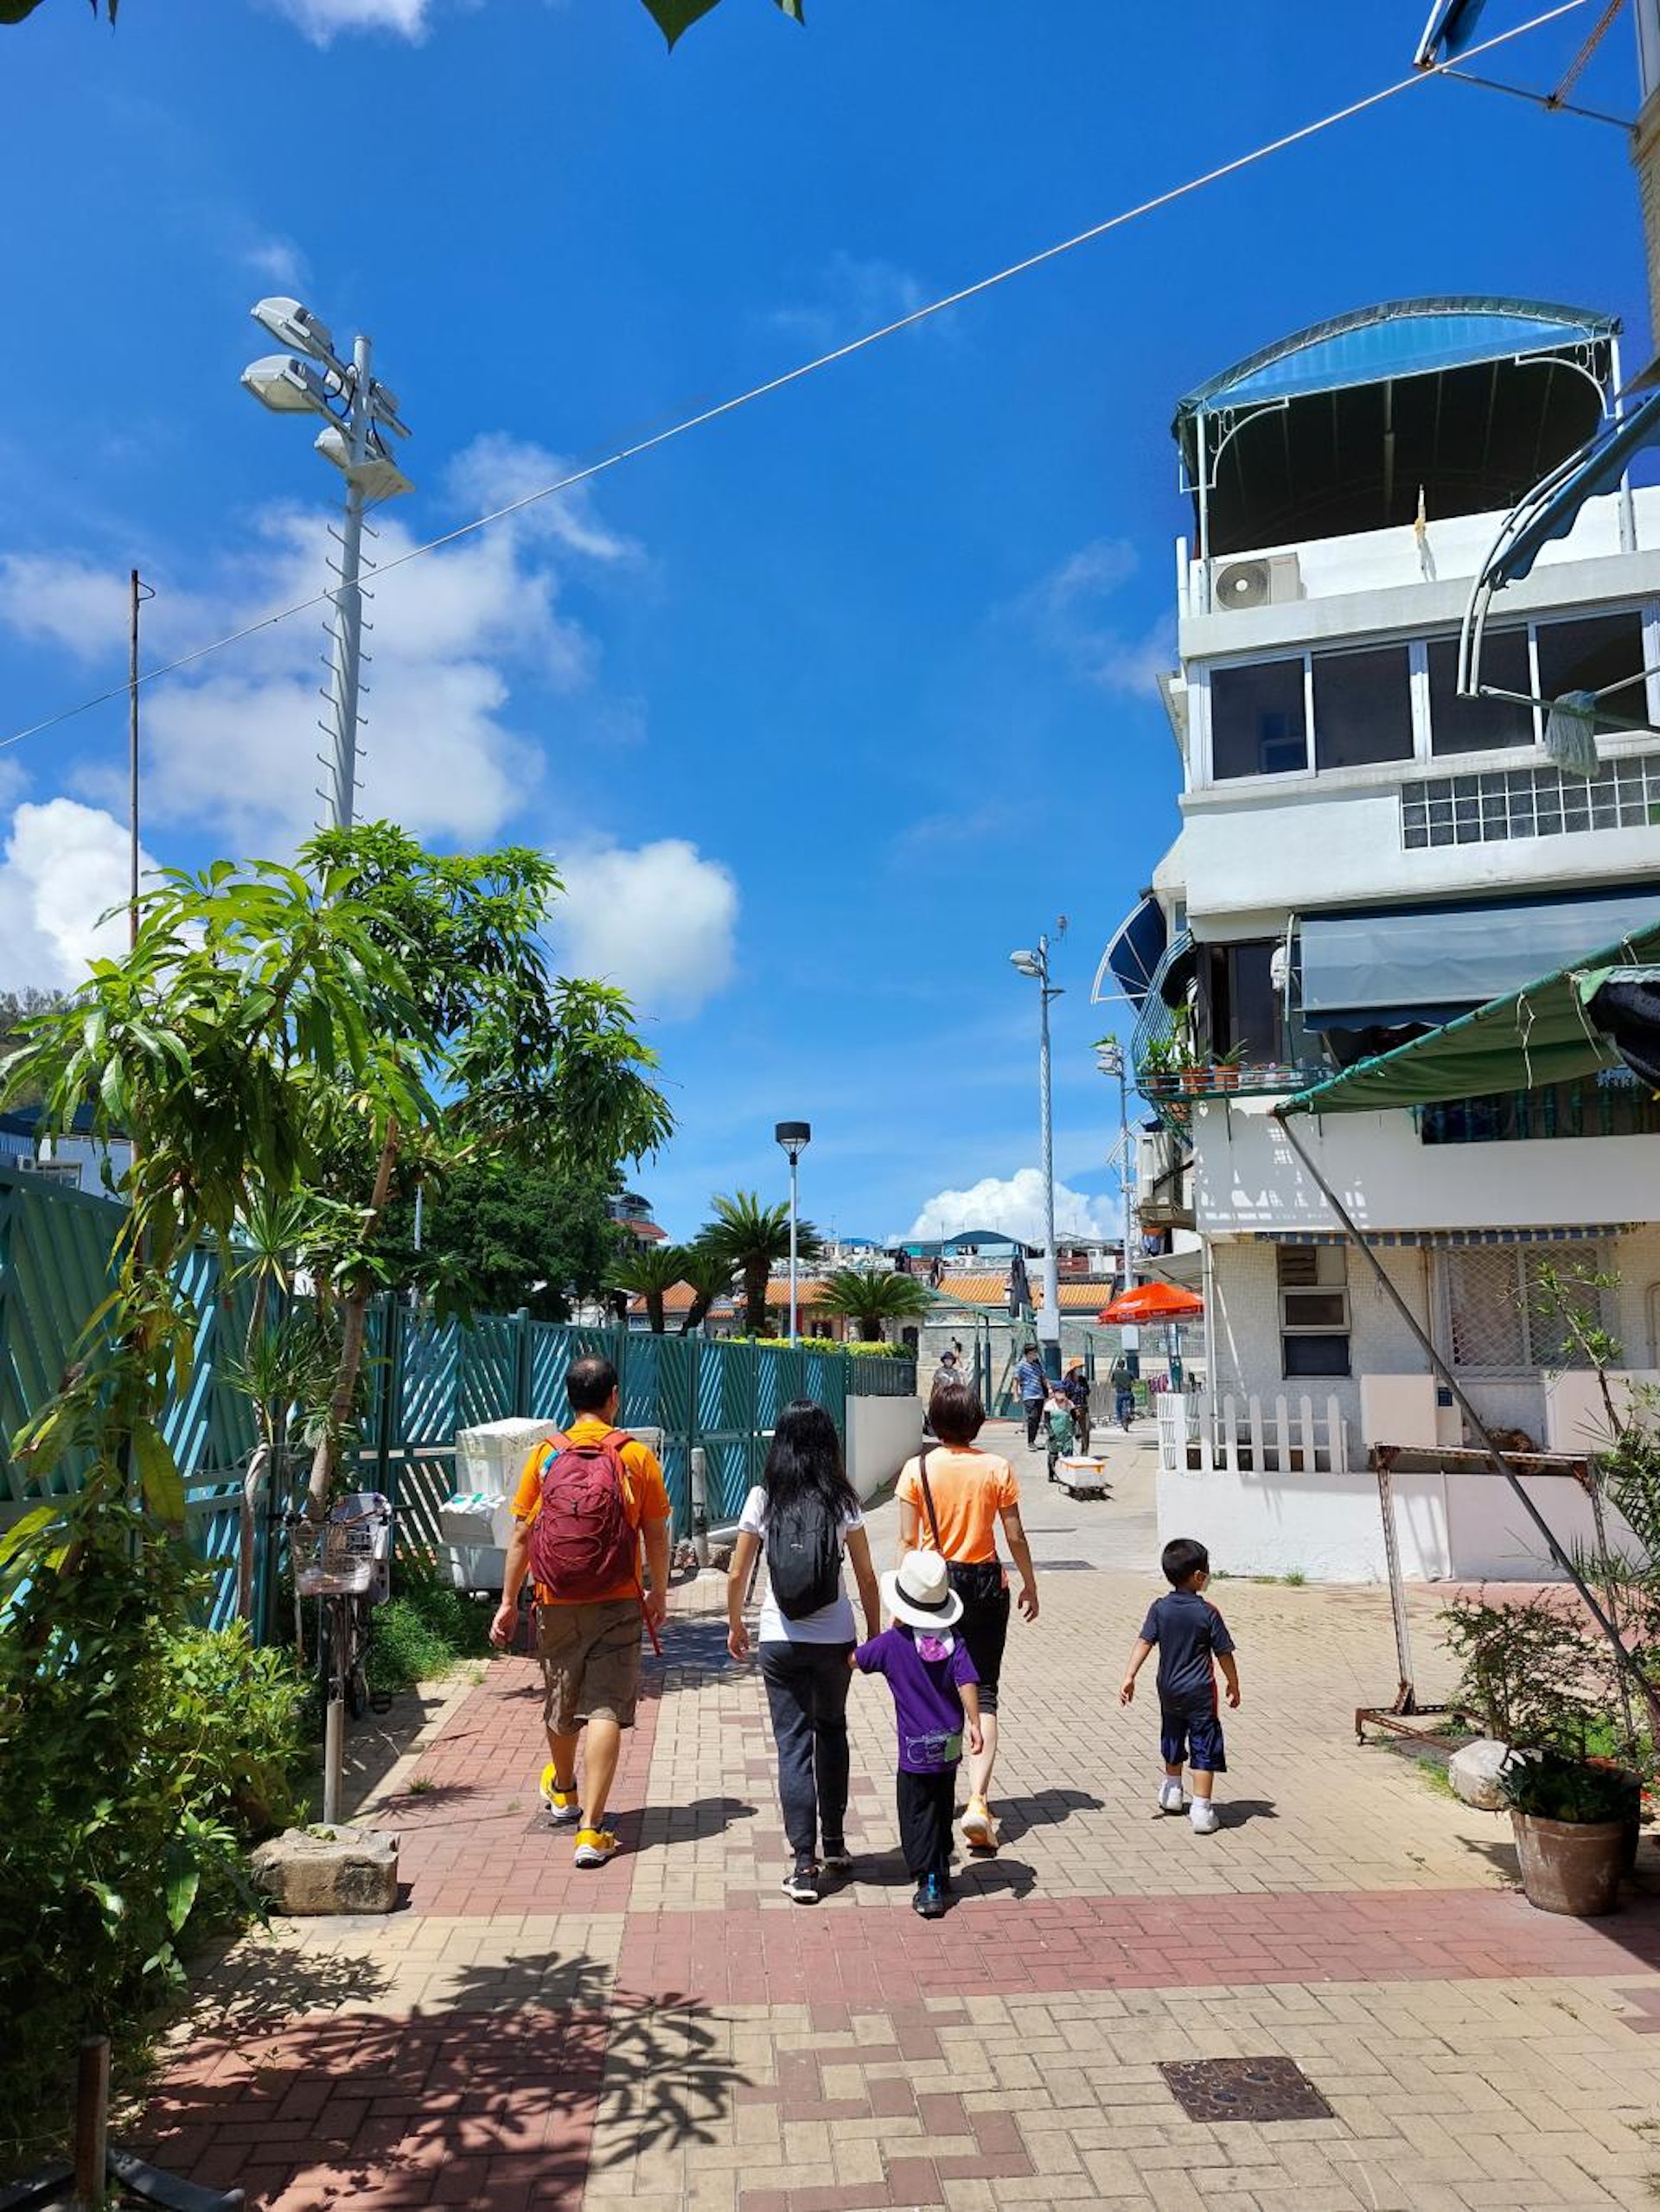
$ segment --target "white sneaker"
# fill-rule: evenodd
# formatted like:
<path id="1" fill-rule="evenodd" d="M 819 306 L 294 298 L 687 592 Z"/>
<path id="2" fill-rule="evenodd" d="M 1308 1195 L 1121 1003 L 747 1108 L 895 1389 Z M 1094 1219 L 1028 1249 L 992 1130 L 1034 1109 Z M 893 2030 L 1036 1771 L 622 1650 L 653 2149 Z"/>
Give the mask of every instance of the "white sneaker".
<path id="1" fill-rule="evenodd" d="M 1178 1814 L 1184 1809 L 1185 1802 L 1183 1784 L 1179 1779 L 1167 1776 L 1161 1785 L 1159 1795 L 1159 1810 L 1163 1814 Z"/>
<path id="2" fill-rule="evenodd" d="M 1195 1834 L 1209 1835 L 1216 1832 L 1220 1825 L 1218 1816 L 1213 1804 L 1210 1801 L 1195 1798 L 1191 1807 L 1190 1817 Z"/>

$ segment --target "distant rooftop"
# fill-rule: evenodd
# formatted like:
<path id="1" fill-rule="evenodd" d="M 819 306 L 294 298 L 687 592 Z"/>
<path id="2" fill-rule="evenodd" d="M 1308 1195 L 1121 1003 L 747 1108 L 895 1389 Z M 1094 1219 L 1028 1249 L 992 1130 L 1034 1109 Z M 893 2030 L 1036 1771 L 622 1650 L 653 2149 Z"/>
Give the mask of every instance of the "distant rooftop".
<path id="1" fill-rule="evenodd" d="M 1172 426 L 1212 556 L 1413 523 L 1421 490 L 1428 520 L 1505 509 L 1594 433 L 1612 396 L 1618 320 L 1594 310 L 1504 297 L 1452 296 L 1380 303 L 1317 324 L 1261 349 L 1191 391 L 1179 402 Z"/>

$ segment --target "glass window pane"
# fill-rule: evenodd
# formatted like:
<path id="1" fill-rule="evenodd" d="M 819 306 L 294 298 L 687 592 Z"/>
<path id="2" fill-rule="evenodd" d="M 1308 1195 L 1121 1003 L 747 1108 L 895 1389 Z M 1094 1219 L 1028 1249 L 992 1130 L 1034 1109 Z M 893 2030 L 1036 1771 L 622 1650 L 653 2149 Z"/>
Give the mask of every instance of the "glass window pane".
<path id="1" fill-rule="evenodd" d="M 1291 1336 L 1282 1337 L 1284 1374 L 1287 1378 L 1309 1377 L 1347 1377 L 1350 1373 L 1350 1337 L 1345 1335 Z"/>
<path id="2" fill-rule="evenodd" d="M 1540 624 L 1537 634 L 1542 696 L 1554 700 L 1574 690 L 1597 690 L 1640 674 L 1644 667 L 1641 617 L 1634 611 L 1612 615 Z M 1645 695 L 1642 683 L 1633 683 L 1606 702 L 1606 713 L 1629 722 L 1647 722 Z"/>
<path id="3" fill-rule="evenodd" d="M 1288 1330 L 1344 1329 L 1347 1324 L 1347 1293 L 1340 1291 L 1287 1291 L 1283 1293 L 1283 1325 Z"/>
<path id="4" fill-rule="evenodd" d="M 1498 699 L 1459 698 L 1456 689 L 1459 643 L 1456 638 L 1430 640 L 1427 649 L 1433 751 L 1438 755 L 1534 744 L 1535 732 L 1532 708 Z M 1484 639 L 1481 661 L 1481 681 L 1513 692 L 1530 695 L 1532 687 L 1525 631 L 1490 632 Z"/>
<path id="5" fill-rule="evenodd" d="M 1280 1058 L 1281 995 L 1273 983 L 1272 965 L 1280 940 L 1267 939 L 1228 947 L 1229 1024 L 1224 1049 L 1242 1050 L 1248 1061 L 1268 1061 Z"/>
<path id="6" fill-rule="evenodd" d="M 1401 645 L 1354 653 L 1316 654 L 1313 663 L 1316 764 L 1320 770 L 1409 759 L 1413 755 L 1408 649 Z"/>
<path id="7" fill-rule="evenodd" d="M 1216 781 L 1305 771 L 1307 766 L 1303 662 L 1299 659 L 1212 670 L 1210 683 L 1213 776 Z"/>

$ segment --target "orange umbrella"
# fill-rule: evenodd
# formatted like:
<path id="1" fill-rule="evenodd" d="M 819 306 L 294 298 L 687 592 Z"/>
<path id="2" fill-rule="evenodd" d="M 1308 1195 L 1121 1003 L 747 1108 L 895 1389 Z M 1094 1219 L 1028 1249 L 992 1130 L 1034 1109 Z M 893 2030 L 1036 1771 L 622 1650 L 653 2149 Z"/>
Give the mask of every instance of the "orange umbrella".
<path id="1" fill-rule="evenodd" d="M 1142 1284 L 1113 1299 L 1099 1312 L 1098 1320 L 1106 1324 L 1125 1324 L 1195 1318 L 1204 1311 L 1204 1301 L 1197 1294 L 1181 1287 L 1154 1281 Z"/>

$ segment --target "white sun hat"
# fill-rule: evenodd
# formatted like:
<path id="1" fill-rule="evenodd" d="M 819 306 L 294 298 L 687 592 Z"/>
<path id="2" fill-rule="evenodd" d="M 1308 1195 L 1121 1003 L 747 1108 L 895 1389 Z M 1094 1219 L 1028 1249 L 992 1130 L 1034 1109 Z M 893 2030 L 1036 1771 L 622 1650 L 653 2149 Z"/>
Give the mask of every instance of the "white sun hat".
<path id="1" fill-rule="evenodd" d="M 953 1627 L 963 1616 L 962 1600 L 951 1587 L 947 1563 L 934 1552 L 912 1551 L 907 1554 L 897 1570 L 883 1574 L 881 1584 L 883 1600 L 889 1611 L 897 1619 L 924 1630 Z"/>

